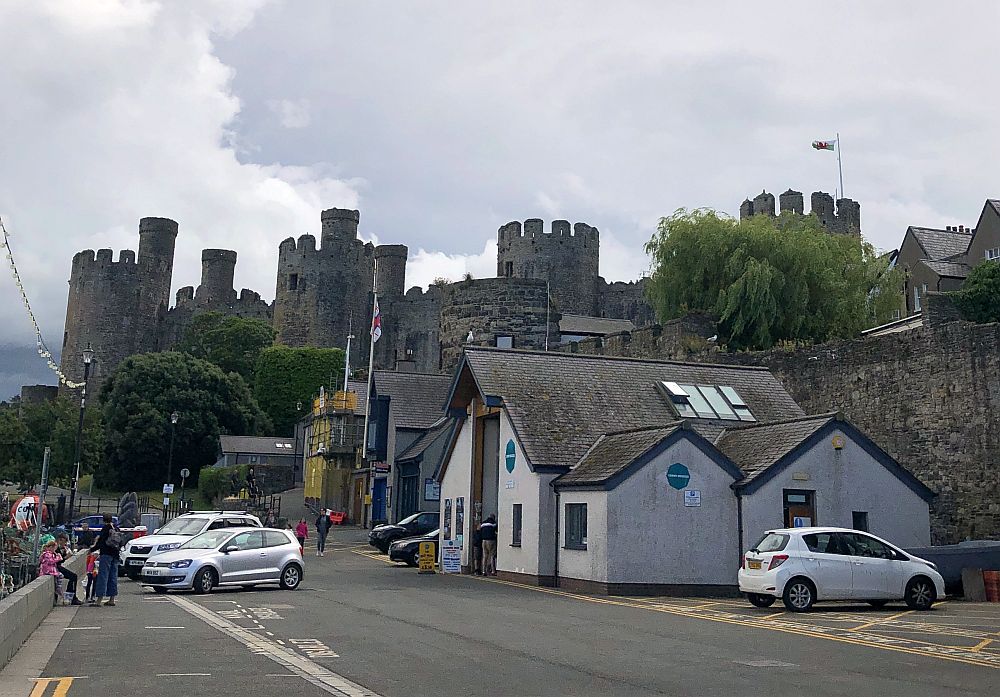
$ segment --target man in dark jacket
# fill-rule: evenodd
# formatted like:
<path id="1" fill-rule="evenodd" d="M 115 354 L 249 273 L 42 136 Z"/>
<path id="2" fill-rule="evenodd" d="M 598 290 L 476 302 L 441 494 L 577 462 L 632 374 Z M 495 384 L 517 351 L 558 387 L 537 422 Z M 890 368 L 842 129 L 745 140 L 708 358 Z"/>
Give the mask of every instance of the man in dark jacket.
<path id="1" fill-rule="evenodd" d="M 491 514 L 480 526 L 479 531 L 482 542 L 483 554 L 482 570 L 484 576 L 496 575 L 497 528 L 496 516 Z"/>
<path id="2" fill-rule="evenodd" d="M 317 543 L 317 556 L 324 556 L 326 538 L 331 525 L 328 509 L 322 509 L 315 523 L 318 538 Z"/>
<path id="3" fill-rule="evenodd" d="M 99 534 L 96 542 L 89 550 L 99 552 L 99 569 L 96 581 L 95 599 L 90 602 L 97 607 L 103 604 L 109 606 L 116 606 L 119 557 L 121 545 L 120 533 L 113 527 L 113 516 L 109 513 L 104 513 L 103 518 L 104 524 Z M 106 597 L 108 602 L 103 602 Z"/>

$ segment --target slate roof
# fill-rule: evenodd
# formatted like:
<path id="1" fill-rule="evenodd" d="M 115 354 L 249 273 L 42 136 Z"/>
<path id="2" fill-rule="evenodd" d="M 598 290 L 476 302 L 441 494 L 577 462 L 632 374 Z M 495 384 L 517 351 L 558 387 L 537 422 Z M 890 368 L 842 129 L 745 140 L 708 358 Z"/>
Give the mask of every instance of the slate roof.
<path id="1" fill-rule="evenodd" d="M 426 429 L 432 426 L 444 413 L 443 405 L 448 396 L 452 378 L 448 375 L 387 371 L 378 371 L 374 372 L 375 393 L 379 395 L 390 397 L 390 409 L 395 420 L 396 428 Z"/>
<path id="2" fill-rule="evenodd" d="M 995 210 L 998 215 L 1000 215 L 1000 200 L 992 199 L 987 199 L 988 204 Z"/>
<path id="3" fill-rule="evenodd" d="M 246 454 L 295 455 L 295 440 L 291 438 L 286 438 L 274 436 L 270 437 L 220 435 L 219 439 L 221 451 L 227 454 L 242 453 Z"/>
<path id="4" fill-rule="evenodd" d="M 367 381 L 348 380 L 348 390 L 357 393 L 357 404 L 353 412 L 355 415 L 364 416 L 366 407 L 367 390 L 368 386 Z"/>
<path id="5" fill-rule="evenodd" d="M 938 260 L 922 260 L 921 262 L 940 276 L 944 277 L 965 279 L 971 271 L 971 267 L 966 264 L 952 261 Z"/>
<path id="6" fill-rule="evenodd" d="M 450 431 L 455 425 L 456 419 L 449 417 L 442 417 L 433 425 L 398 455 L 394 458 L 396 462 L 414 459 L 421 455 L 442 436 Z"/>
<path id="7" fill-rule="evenodd" d="M 463 362 L 471 371 L 480 391 L 486 396 L 501 398 L 528 459 L 535 466 L 569 467 L 576 464 L 601 435 L 609 432 L 646 427 L 665 427 L 679 418 L 658 386 L 660 381 L 731 386 L 740 394 L 758 421 L 774 421 L 804 416 L 803 411 L 774 376 L 764 368 L 622 358 L 553 352 L 539 352 L 466 346 Z M 732 421 L 690 419 L 691 427 L 711 441 Z"/>
<path id="8" fill-rule="evenodd" d="M 939 260 L 967 253 L 972 236 L 971 231 L 962 232 L 928 228 L 911 227 L 910 230 L 920 245 L 931 260 Z"/>
<path id="9" fill-rule="evenodd" d="M 561 334 L 580 335 L 605 335 L 619 332 L 635 330 L 635 325 L 629 320 L 587 316 L 563 313 L 559 322 L 559 330 Z"/>
<path id="10" fill-rule="evenodd" d="M 661 427 L 657 427 L 615 432 L 601 436 L 572 469 L 558 478 L 558 485 L 582 485 L 603 483 L 625 469 L 632 463 L 682 427 L 683 423 L 679 421 Z"/>
<path id="11" fill-rule="evenodd" d="M 745 477 L 737 483 L 743 485 L 751 481 L 831 421 L 838 418 L 836 412 L 770 423 L 743 427 L 739 426 L 731 427 L 722 432 L 715 442 L 716 447 L 740 468 Z"/>

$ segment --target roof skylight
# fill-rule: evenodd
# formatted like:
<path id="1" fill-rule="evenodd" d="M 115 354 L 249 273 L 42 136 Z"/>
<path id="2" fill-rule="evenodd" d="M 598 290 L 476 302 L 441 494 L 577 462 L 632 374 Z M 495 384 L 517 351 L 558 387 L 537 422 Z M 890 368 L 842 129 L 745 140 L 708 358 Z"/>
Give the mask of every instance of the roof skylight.
<path id="1" fill-rule="evenodd" d="M 663 381 L 659 383 L 668 395 L 679 416 L 686 418 L 699 418 L 750 421 L 756 421 L 745 401 L 733 387 L 726 386 L 695 385 Z"/>

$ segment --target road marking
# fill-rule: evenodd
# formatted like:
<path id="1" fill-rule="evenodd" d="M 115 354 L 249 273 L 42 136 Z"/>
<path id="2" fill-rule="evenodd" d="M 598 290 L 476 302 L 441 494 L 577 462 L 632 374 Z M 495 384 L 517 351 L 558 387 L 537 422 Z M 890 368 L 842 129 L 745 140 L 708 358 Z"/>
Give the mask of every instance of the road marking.
<path id="1" fill-rule="evenodd" d="M 384 558 L 380 555 L 367 554 L 362 552 L 351 550 L 353 554 L 364 557 L 369 559 L 383 562 L 390 565 L 397 566 L 397 562 L 389 560 L 388 558 Z"/>
<path id="2" fill-rule="evenodd" d="M 777 612 L 760 618 L 762 621 L 771 619 L 787 614 L 785 613 L 787 612 L 783 611 L 781 612 Z"/>
<path id="3" fill-rule="evenodd" d="M 194 602 L 179 596 L 171 596 L 171 600 L 184 610 L 239 642 L 256 653 L 263 655 L 328 693 L 342 697 L 380 697 L 378 694 L 365 688 L 297 653 L 289 648 L 220 617 L 215 613 Z"/>
<path id="4" fill-rule="evenodd" d="M 37 678 L 29 697 L 43 697 L 49 685 L 55 682 L 55 687 L 50 697 L 66 697 L 68 691 L 74 680 L 80 678 L 70 677 L 62 677 L 60 678 Z"/>
<path id="5" fill-rule="evenodd" d="M 166 630 L 167 629 L 172 630 L 183 629 L 187 628 L 183 626 L 146 626 L 145 629 L 162 629 Z"/>
<path id="6" fill-rule="evenodd" d="M 972 647 L 971 651 L 976 652 L 980 651 L 994 641 L 994 639 L 989 637 L 984 639 L 978 644 L 976 646 Z M 1000 637 L 1000 633 L 996 636 Z"/>
<path id="7" fill-rule="evenodd" d="M 779 667 L 783 668 L 794 667 L 798 667 L 798 664 L 790 663 L 769 659 L 760 659 L 762 660 L 742 661 L 733 661 L 734 663 L 753 667 Z"/>
<path id="8" fill-rule="evenodd" d="M 99 630 L 102 628 L 98 626 L 84 626 L 80 627 L 68 627 L 63 631 L 73 631 L 94 630 Z"/>
<path id="9" fill-rule="evenodd" d="M 157 677 L 175 677 L 198 676 L 210 676 L 212 673 L 162 673 L 160 674 L 156 674 Z"/>
<path id="10" fill-rule="evenodd" d="M 860 631 L 885 622 L 889 622 L 912 613 L 916 611 L 912 610 L 909 610 L 888 617 L 876 619 L 876 620 L 868 622 L 853 628 L 849 629 L 849 631 Z"/>

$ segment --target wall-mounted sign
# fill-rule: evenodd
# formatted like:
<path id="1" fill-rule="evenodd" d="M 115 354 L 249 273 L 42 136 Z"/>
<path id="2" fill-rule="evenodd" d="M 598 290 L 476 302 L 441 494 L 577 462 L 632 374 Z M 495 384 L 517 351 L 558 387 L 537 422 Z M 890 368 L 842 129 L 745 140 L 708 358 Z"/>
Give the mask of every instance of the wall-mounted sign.
<path id="1" fill-rule="evenodd" d="M 701 507 L 701 495 L 700 490 L 684 490 L 684 507 Z"/>
<path id="2" fill-rule="evenodd" d="M 440 483 L 431 478 L 426 478 L 424 486 L 424 499 L 428 501 L 440 501 Z"/>
<path id="3" fill-rule="evenodd" d="M 666 477 L 669 485 L 677 490 L 681 490 L 685 489 L 690 481 L 690 473 L 688 468 L 684 465 L 680 463 L 674 463 L 667 469 Z"/>
<path id="4" fill-rule="evenodd" d="M 794 472 L 792 475 L 792 479 L 796 481 L 809 481 L 811 478 L 810 474 L 806 472 Z"/>
<path id="5" fill-rule="evenodd" d="M 831 443 L 834 449 L 839 450 L 843 448 L 845 443 L 845 439 L 840 435 L 836 435 L 831 439 Z"/>
<path id="6" fill-rule="evenodd" d="M 505 453 L 505 465 L 508 473 L 512 473 L 515 467 L 516 461 L 516 450 L 514 442 L 511 438 L 506 444 Z"/>
<path id="7" fill-rule="evenodd" d="M 793 527 L 797 528 L 804 527 L 810 527 L 812 524 L 811 518 L 806 517 L 795 516 L 793 519 Z"/>
<path id="8" fill-rule="evenodd" d="M 509 490 L 511 490 L 515 488 L 515 484 L 514 480 L 507 480 L 505 484 L 505 488 Z"/>

